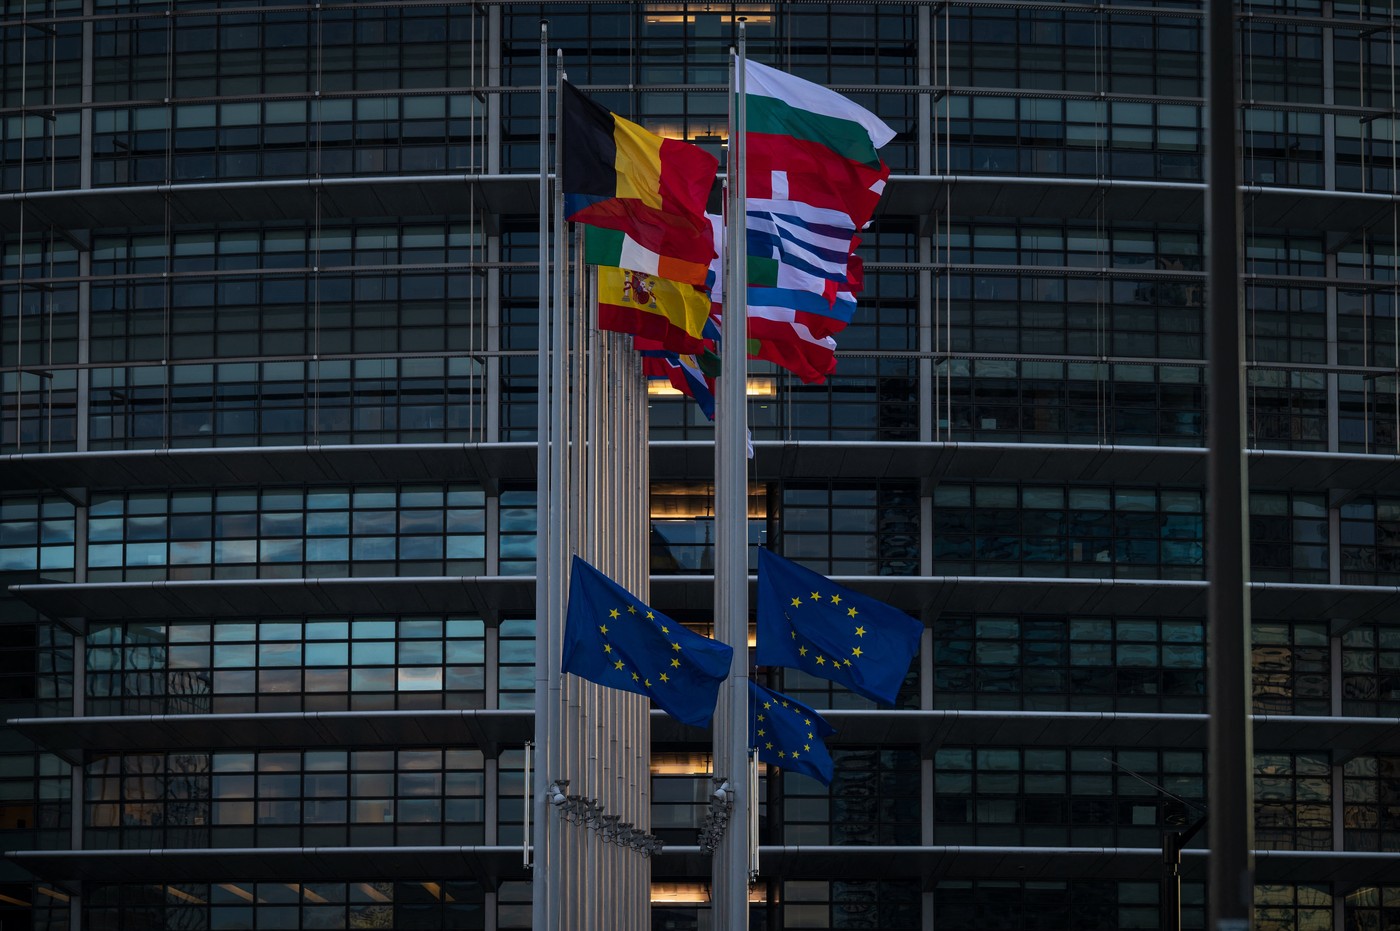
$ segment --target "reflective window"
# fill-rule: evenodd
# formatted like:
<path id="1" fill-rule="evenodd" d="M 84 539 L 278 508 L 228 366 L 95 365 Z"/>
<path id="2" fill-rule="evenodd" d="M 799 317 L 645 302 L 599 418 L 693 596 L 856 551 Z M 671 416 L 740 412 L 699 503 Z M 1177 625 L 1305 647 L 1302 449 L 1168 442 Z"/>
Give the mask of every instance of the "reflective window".
<path id="1" fill-rule="evenodd" d="M 1348 631 L 1342 635 L 1342 714 L 1391 717 L 1400 716 L 1400 630 L 1380 625 L 1364 625 Z"/>
<path id="2" fill-rule="evenodd" d="M 382 486 L 193 490 L 93 495 L 88 528 L 88 580 L 276 578 L 415 575 L 475 575 L 484 572 L 485 493 L 467 486 L 410 486 Z"/>
<path id="3" fill-rule="evenodd" d="M 165 714 L 468 708 L 485 708 L 484 623 L 479 619 L 430 617 L 377 618 L 358 617 L 351 619 L 220 620 L 216 622 L 151 622 L 91 627 L 87 640 L 87 712 L 93 714 Z"/>
<path id="4" fill-rule="evenodd" d="M 1331 763 L 1328 754 L 1280 753 L 1256 752 L 1254 760 L 1255 840 L 1257 849 L 1306 850 L 1333 850 Z"/>
<path id="5" fill-rule="evenodd" d="M 1180 830 L 1205 812 L 1205 753 L 1194 750 L 1136 750 L 1037 748 L 942 748 L 934 754 L 934 844 L 1003 844 L 1015 846 L 1104 846 L 1159 847 L 1163 831 Z"/>
<path id="6" fill-rule="evenodd" d="M 866 748 L 829 745 L 835 772 L 829 788 L 807 775 L 776 770 L 776 778 L 781 778 L 781 836 L 771 843 L 826 845 L 916 845 L 920 843 L 921 806 L 920 801 L 920 756 L 917 749 L 898 747 Z M 775 770 L 769 767 L 770 778 L 775 778 Z"/>
<path id="7" fill-rule="evenodd" d="M 484 843 L 484 761 L 479 750 L 382 750 L 232 751 L 111 754 L 86 764 L 85 846 L 91 848 L 240 847 L 472 845 Z"/>
<path id="8" fill-rule="evenodd" d="M 1203 562 L 1203 502 L 1201 492 L 1160 488 L 963 485 L 945 482 L 934 491 L 934 573 L 942 575 L 1163 578 L 1201 578 Z"/>
<path id="9" fill-rule="evenodd" d="M 1343 768 L 1344 790 L 1343 817 L 1345 849 L 1364 851 L 1400 851 L 1400 756 L 1360 756 L 1347 761 Z"/>
<path id="10" fill-rule="evenodd" d="M 934 705 L 940 708 L 1201 713 L 1205 708 L 1205 630 L 1199 619 L 958 616 L 943 616 L 933 625 Z"/>
<path id="11" fill-rule="evenodd" d="M 468 930 L 485 928 L 485 889 L 478 883 L 458 879 L 439 878 L 435 880 L 331 882 L 319 881 L 250 882 L 231 879 L 227 882 L 131 885 L 96 884 L 83 892 L 83 927 L 101 931 L 147 931 L 154 928 L 280 929 L 363 928 L 450 928 Z"/>

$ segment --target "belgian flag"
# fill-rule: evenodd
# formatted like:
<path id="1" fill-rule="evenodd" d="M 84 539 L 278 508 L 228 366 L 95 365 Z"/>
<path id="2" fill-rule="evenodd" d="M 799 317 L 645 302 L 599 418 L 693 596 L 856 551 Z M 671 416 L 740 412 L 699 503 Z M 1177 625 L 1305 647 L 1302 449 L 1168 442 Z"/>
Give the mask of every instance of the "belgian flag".
<path id="1" fill-rule="evenodd" d="M 704 266 L 715 256 L 710 225 L 704 213 L 717 173 L 718 159 L 691 143 L 661 137 L 607 110 L 565 81 L 560 109 L 563 135 L 561 175 L 567 220 L 620 232 L 650 254 Z"/>

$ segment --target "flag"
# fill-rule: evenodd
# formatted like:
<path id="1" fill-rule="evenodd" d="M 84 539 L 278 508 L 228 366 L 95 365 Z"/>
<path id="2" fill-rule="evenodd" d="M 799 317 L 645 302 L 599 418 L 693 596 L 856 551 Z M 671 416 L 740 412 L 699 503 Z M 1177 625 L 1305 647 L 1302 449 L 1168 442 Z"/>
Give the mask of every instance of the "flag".
<path id="1" fill-rule="evenodd" d="M 717 159 L 697 146 L 682 141 L 663 138 L 611 112 L 565 81 L 560 106 L 560 124 L 564 137 L 560 181 L 563 188 L 566 220 L 626 233 L 639 247 L 654 255 L 707 265 L 714 252 L 704 213 L 718 168 Z"/>
<path id="2" fill-rule="evenodd" d="M 768 764 L 810 776 L 828 786 L 834 773 L 834 764 L 823 738 L 835 733 L 835 729 L 813 709 L 789 697 L 761 686 L 750 678 L 749 746 L 757 752 L 758 759 Z"/>
<path id="3" fill-rule="evenodd" d="M 815 206 L 842 210 L 859 229 L 869 222 L 890 173 L 876 151 L 894 138 L 895 132 L 874 114 L 832 90 L 754 61 L 745 61 L 747 127 L 745 176 L 750 197 L 800 201 Z"/>
<path id="4" fill-rule="evenodd" d="M 845 284 L 856 231 L 843 214 L 793 202 L 763 202 L 750 199 L 747 214 L 747 252 L 749 256 L 780 261 L 820 280 Z"/>
<path id="5" fill-rule="evenodd" d="M 643 339 L 636 342 L 643 357 L 643 372 L 647 377 L 665 379 L 677 390 L 694 401 L 707 419 L 714 420 L 715 402 L 713 379 L 704 373 L 696 356 L 673 353 L 662 349 L 643 349 Z"/>
<path id="6" fill-rule="evenodd" d="M 704 352 L 705 347 L 705 329 L 709 320 L 711 305 L 708 295 L 691 285 L 620 268 L 598 267 L 598 324 L 601 329 L 632 334 L 654 340 L 670 351 L 688 354 Z"/>
<path id="7" fill-rule="evenodd" d="M 690 261 L 658 253 L 645 247 L 623 231 L 585 226 L 585 264 L 624 268 L 675 281 L 701 286 L 706 284 L 709 268 L 706 263 Z"/>
<path id="8" fill-rule="evenodd" d="M 829 300 L 823 295 L 805 291 L 749 286 L 748 291 L 749 317 L 784 320 L 803 325 L 813 337 L 819 339 L 833 335 L 844 329 L 853 317 L 854 303 L 849 300 Z M 750 336 L 755 335 L 750 327 Z"/>
<path id="9" fill-rule="evenodd" d="M 836 367 L 836 341 L 830 337 L 818 339 L 802 324 L 784 320 L 771 320 L 751 315 L 749 321 L 748 357 L 768 361 L 795 374 L 806 384 L 822 384 Z"/>
<path id="10" fill-rule="evenodd" d="M 855 692 L 882 703 L 893 704 L 919 646 L 923 625 L 908 615 L 877 600 L 842 587 L 815 572 L 760 547 L 758 565 L 757 636 L 756 664 L 795 668 L 846 686 Z"/>
<path id="11" fill-rule="evenodd" d="M 561 670 L 602 685 L 647 696 L 659 707 L 684 724 L 706 727 L 713 715 L 719 689 L 729 671 L 734 651 L 730 646 L 692 632 L 670 618 L 648 607 L 578 556 L 573 557 Z"/>

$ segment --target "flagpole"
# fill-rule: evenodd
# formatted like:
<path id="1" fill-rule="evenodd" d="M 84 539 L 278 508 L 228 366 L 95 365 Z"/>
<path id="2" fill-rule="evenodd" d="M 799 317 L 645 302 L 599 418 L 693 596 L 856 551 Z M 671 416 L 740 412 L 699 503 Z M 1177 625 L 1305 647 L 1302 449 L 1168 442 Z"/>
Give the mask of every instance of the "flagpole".
<path id="1" fill-rule="evenodd" d="M 569 544 L 569 522 L 564 518 L 568 489 L 567 459 L 569 448 L 565 406 L 566 396 L 567 329 L 566 278 L 568 263 L 561 177 L 564 125 L 559 117 L 564 76 L 561 50 L 556 49 L 555 62 L 556 127 L 554 153 L 556 176 L 552 199 L 553 215 L 551 329 L 550 451 L 548 511 L 537 518 L 541 525 L 548 525 L 548 582 L 551 587 L 548 617 L 537 622 L 547 625 L 550 641 L 548 664 L 550 698 L 552 713 L 550 738 L 557 776 L 578 782 L 581 776 L 571 768 L 570 744 L 571 692 L 565 685 L 560 667 L 566 595 L 566 557 Z M 560 829 L 549 874 L 547 931 L 563 931 L 566 916 L 570 914 L 576 901 L 575 864 L 569 863 L 570 841 L 565 831 Z"/>
<path id="2" fill-rule="evenodd" d="M 541 514 L 537 527 L 536 579 L 535 724 L 536 767 L 532 789 L 535 831 L 532 861 L 535 870 L 532 894 L 532 912 L 539 928 L 550 928 L 549 910 L 554 884 L 550 874 L 558 868 L 552 851 L 554 831 L 545 792 L 552 779 L 559 778 L 557 754 L 552 737 L 552 724 L 556 711 L 557 693 L 551 690 L 550 655 L 558 651 L 549 630 L 551 582 L 546 559 L 551 547 L 547 523 Z M 549 116 L 548 71 L 548 22 L 540 21 L 539 92 L 539 282 L 537 400 L 537 508 L 543 509 L 549 499 L 550 425 L 549 412 L 550 352 L 550 301 L 552 281 L 549 245 L 550 209 L 548 120 Z"/>
<path id="3" fill-rule="evenodd" d="M 715 854 L 713 869 L 713 926 L 731 931 L 748 929 L 749 838 L 748 831 L 750 805 L 747 774 L 749 652 L 747 642 L 749 603 L 747 540 L 747 420 L 746 397 L 747 340 L 746 195 L 744 150 L 746 141 L 745 70 L 746 43 L 745 24 L 742 18 L 737 22 L 737 49 L 731 52 L 731 85 L 727 185 L 727 241 L 723 266 L 727 275 L 723 323 L 722 370 L 717 392 L 715 462 L 715 610 L 717 639 L 734 648 L 733 664 L 721 692 L 715 719 L 715 774 L 728 780 L 733 806 L 726 829 Z"/>

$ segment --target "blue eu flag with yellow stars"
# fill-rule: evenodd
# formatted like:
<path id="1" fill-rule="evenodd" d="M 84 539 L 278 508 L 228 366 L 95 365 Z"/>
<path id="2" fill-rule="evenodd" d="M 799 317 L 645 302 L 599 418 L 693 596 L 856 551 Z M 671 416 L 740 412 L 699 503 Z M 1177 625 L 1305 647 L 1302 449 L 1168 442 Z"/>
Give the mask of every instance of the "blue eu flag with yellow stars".
<path id="1" fill-rule="evenodd" d="M 918 648 L 924 625 L 898 609 L 840 586 L 825 577 L 761 548 L 758 561 L 757 635 L 756 664 L 794 668 L 842 684 L 854 692 L 883 703 L 893 704 Z"/>
<path id="2" fill-rule="evenodd" d="M 601 685 L 648 696 L 659 707 L 683 723 L 700 727 L 707 726 L 713 715 L 720 686 L 729 673 L 734 650 L 729 646 L 691 631 L 675 621 L 651 609 L 577 555 L 573 558 L 561 669 Z"/>
<path id="3" fill-rule="evenodd" d="M 759 759 L 765 763 L 808 775 L 829 786 L 833 778 L 834 763 L 822 739 L 836 730 L 814 710 L 790 697 L 768 689 L 750 680 L 750 719 L 749 740 Z"/>

